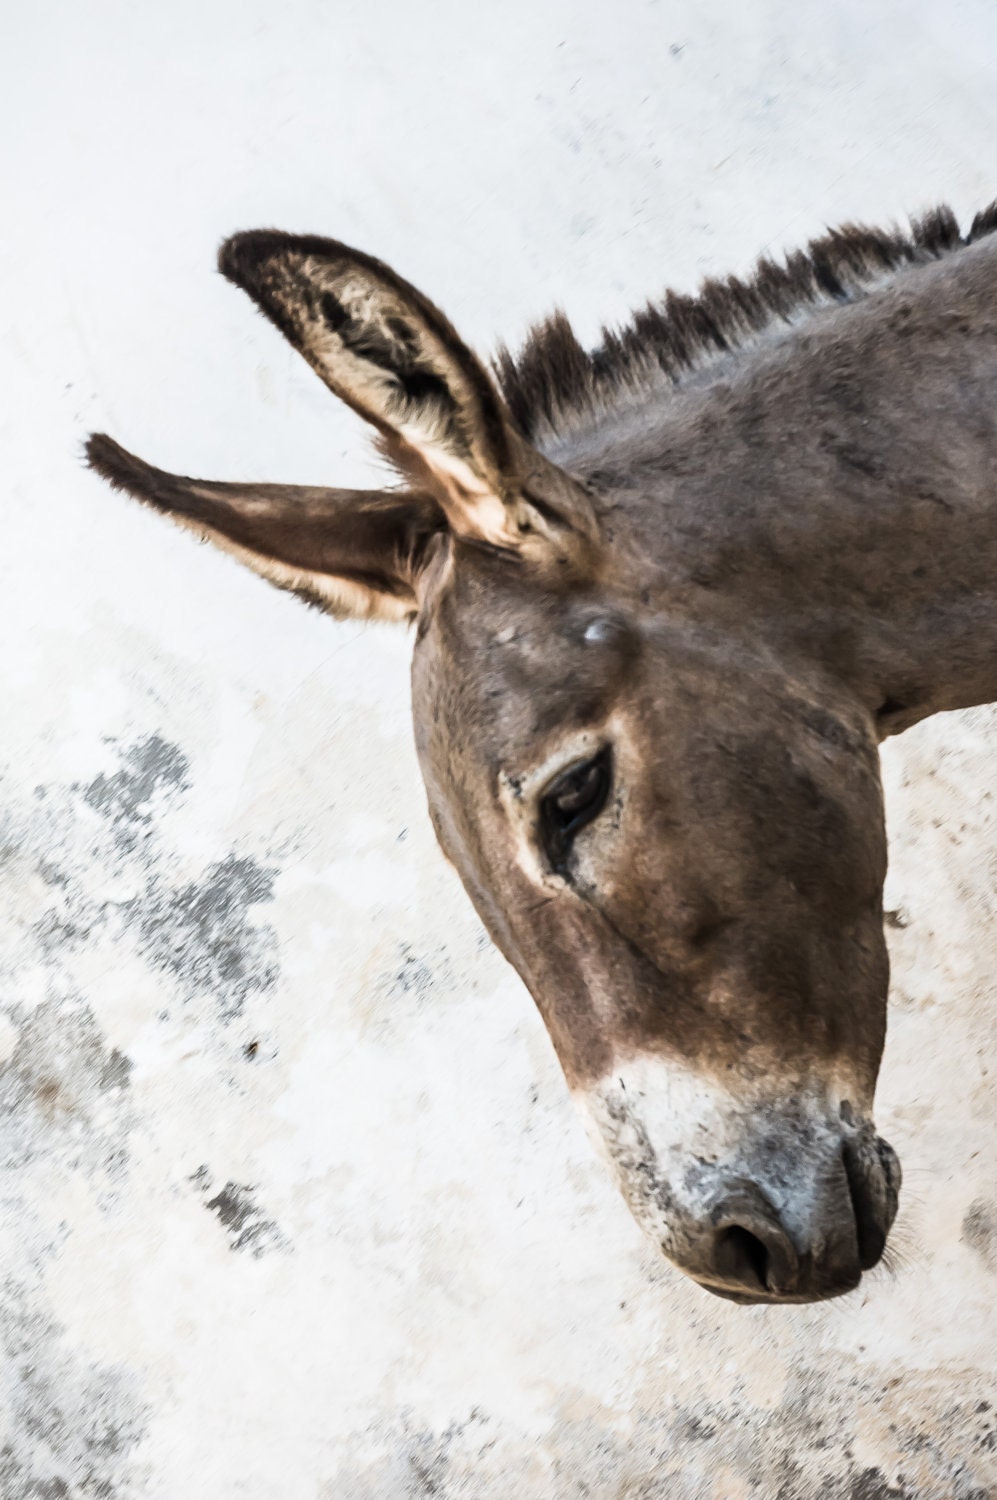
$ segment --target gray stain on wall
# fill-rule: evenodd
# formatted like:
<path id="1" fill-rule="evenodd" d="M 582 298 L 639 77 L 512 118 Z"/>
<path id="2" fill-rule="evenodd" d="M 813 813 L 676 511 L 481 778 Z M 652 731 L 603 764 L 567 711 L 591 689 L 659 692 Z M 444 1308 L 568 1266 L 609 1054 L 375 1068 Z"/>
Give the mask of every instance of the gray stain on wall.
<path id="1" fill-rule="evenodd" d="M 981 1198 L 971 1203 L 964 1216 L 961 1228 L 961 1238 L 976 1251 L 989 1271 L 997 1275 L 997 1207 Z"/>
<path id="2" fill-rule="evenodd" d="M 211 865 L 202 878 L 172 890 L 153 875 L 142 895 L 121 908 L 126 925 L 134 931 L 141 953 L 154 968 L 167 972 L 176 982 L 185 1001 L 209 992 L 214 999 L 220 1020 L 228 1021 L 240 1014 L 249 995 L 271 990 L 278 976 L 275 935 L 269 927 L 255 925 L 248 917 L 248 907 L 273 900 L 276 869 L 230 853 L 225 859 Z"/>
<path id="3" fill-rule="evenodd" d="M 253 1199 L 255 1189 L 251 1186 L 230 1181 L 206 1203 L 206 1208 L 214 1213 L 228 1234 L 232 1251 L 248 1251 L 256 1259 L 272 1251 L 290 1248 L 287 1240 L 276 1223 L 265 1215 Z M 206 1183 L 207 1169 L 202 1167 L 194 1179 Z"/>
<path id="4" fill-rule="evenodd" d="M 39 1309 L 38 1300 L 25 1285 L 8 1278 L 0 1291 L 0 1375 L 6 1431 L 0 1443 L 0 1495 L 6 1500 L 123 1500 L 137 1493 L 128 1476 L 128 1456 L 143 1434 L 146 1414 L 131 1377 L 125 1370 L 100 1364 L 91 1365 L 64 1344 L 58 1326 Z"/>
<path id="5" fill-rule="evenodd" d="M 213 997 L 220 1019 L 226 1022 L 241 1012 L 249 995 L 269 991 L 278 976 L 273 930 L 249 921 L 248 908 L 273 900 L 276 868 L 232 852 L 210 865 L 201 877 L 173 888 L 161 872 L 166 860 L 156 841 L 155 809 L 180 796 L 189 784 L 189 760 L 179 748 L 156 734 L 120 749 L 118 770 L 100 774 L 78 790 L 86 806 L 100 814 L 110 829 L 117 856 L 136 857 L 146 875 L 141 893 L 116 909 L 150 966 L 172 977 L 186 1003 L 208 993 Z"/>
<path id="6" fill-rule="evenodd" d="M 122 753 L 120 769 L 109 775 L 101 773 L 82 789 L 84 801 L 113 824 L 117 843 L 124 850 L 132 850 L 141 835 L 151 829 L 154 803 L 158 795 L 168 795 L 184 790 L 188 784 L 188 761 L 179 748 L 155 734 L 128 746 Z"/>
<path id="7" fill-rule="evenodd" d="M 115 749 L 119 765 L 81 784 L 37 786 L 30 801 L 6 805 L 0 829 L 0 1009 L 4 1058 L 0 1065 L 0 1152 L 6 1220 L 21 1226 L 22 1245 L 0 1288 L 0 1500 L 123 1500 L 144 1491 L 130 1474 L 128 1456 L 142 1435 L 145 1415 L 136 1377 L 73 1348 L 45 1307 L 45 1279 L 58 1277 L 61 1257 L 74 1254 L 71 1221 L 55 1227 L 36 1212 L 36 1193 L 73 1174 L 88 1182 L 100 1213 L 111 1211 L 127 1181 L 129 1135 L 138 1118 L 131 1060 L 109 1041 L 96 1015 L 101 977 L 84 979 L 80 958 L 101 944 L 113 955 L 130 947 L 174 987 L 183 1006 L 208 999 L 216 1032 L 242 1010 L 248 996 L 268 992 L 277 979 L 275 934 L 252 919 L 251 907 L 273 899 L 275 868 L 229 850 L 194 879 L 170 880 L 177 861 L 164 839 L 170 812 L 189 785 L 189 760 L 177 746 L 154 734 Z M 278 1226 L 257 1207 L 250 1188 L 230 1181 L 208 1202 L 236 1248 L 257 1257 L 289 1245 Z M 33 995 L 24 997 L 24 979 L 30 975 Z"/>

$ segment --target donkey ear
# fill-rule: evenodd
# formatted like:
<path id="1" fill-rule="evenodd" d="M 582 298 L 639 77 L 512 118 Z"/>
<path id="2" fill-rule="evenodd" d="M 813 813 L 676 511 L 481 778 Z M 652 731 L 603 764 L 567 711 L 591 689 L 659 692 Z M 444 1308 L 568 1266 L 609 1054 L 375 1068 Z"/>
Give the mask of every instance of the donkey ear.
<path id="1" fill-rule="evenodd" d="M 218 262 L 223 275 L 245 290 L 302 354 L 329 387 L 382 432 L 394 461 L 425 479 L 438 494 L 454 533 L 502 546 L 519 546 L 525 533 L 540 530 L 524 492 L 532 471 L 543 472 L 545 462 L 514 433 L 508 414 L 490 377 L 435 305 L 381 262 L 331 240 L 265 230 L 237 234 L 222 246 Z M 548 523 L 557 507 L 540 505 L 540 517 Z M 570 528 L 570 519 L 553 515 Z"/>
<path id="2" fill-rule="evenodd" d="M 268 580 L 339 617 L 410 619 L 418 610 L 417 587 L 430 540 L 447 525 L 437 502 L 426 494 L 385 491 L 358 491 L 265 484 L 219 483 L 172 475 L 140 461 L 104 434 L 94 434 L 85 448 L 89 465 L 111 483 L 234 556 Z"/>

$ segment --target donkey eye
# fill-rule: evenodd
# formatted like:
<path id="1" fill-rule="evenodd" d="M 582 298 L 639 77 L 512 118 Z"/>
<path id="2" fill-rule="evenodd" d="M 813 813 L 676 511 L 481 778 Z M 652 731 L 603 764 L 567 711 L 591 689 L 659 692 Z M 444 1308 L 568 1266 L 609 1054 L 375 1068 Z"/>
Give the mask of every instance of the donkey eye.
<path id="1" fill-rule="evenodd" d="M 561 872 L 566 864 L 575 835 L 595 819 L 604 808 L 612 782 L 612 755 L 610 746 L 606 746 L 590 759 L 577 762 L 559 775 L 543 795 L 540 805 L 540 833 L 547 854 L 554 869 Z"/>

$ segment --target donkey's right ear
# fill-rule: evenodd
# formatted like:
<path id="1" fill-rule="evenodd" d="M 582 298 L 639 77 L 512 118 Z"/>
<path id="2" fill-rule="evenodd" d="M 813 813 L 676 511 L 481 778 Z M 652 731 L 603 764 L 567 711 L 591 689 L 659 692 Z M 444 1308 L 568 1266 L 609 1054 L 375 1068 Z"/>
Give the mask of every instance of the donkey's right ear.
<path id="1" fill-rule="evenodd" d="M 393 461 L 438 497 L 454 534 L 513 550 L 570 537 L 577 529 L 592 530 L 588 507 L 579 490 L 519 437 L 493 380 L 438 308 L 384 263 L 333 240 L 264 230 L 237 234 L 222 245 L 218 265 L 227 278 L 245 290 L 307 360 L 326 384 L 381 432 Z"/>
<path id="2" fill-rule="evenodd" d="M 422 577 L 434 538 L 447 528 L 443 513 L 433 497 L 418 492 L 345 490 L 272 484 L 222 483 L 173 475 L 144 463 L 103 434 L 94 434 L 85 446 L 88 464 L 107 481 L 224 550 L 279 587 L 297 594 L 336 617 L 407 619 L 418 613 Z"/>

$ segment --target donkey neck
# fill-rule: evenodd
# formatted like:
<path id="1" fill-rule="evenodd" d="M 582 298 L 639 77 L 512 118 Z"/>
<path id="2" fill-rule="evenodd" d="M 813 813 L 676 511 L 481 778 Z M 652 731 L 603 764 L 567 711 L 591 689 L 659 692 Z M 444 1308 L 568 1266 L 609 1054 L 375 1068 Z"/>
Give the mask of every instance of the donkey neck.
<path id="1" fill-rule="evenodd" d="M 623 565 L 656 606 L 811 659 L 856 693 L 889 735 L 932 713 L 997 699 L 997 244 L 988 240 L 937 264 L 900 273 L 859 302 L 815 314 L 803 326 L 782 330 L 717 364 L 694 384 L 620 415 L 616 425 L 579 441 L 569 458 L 604 498 L 604 524 Z"/>

